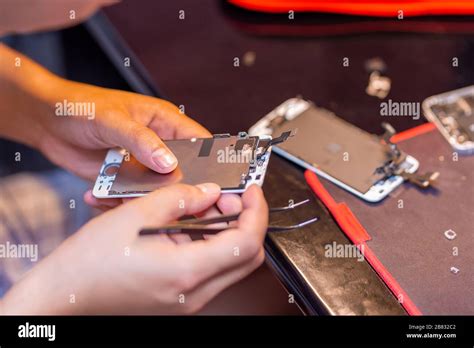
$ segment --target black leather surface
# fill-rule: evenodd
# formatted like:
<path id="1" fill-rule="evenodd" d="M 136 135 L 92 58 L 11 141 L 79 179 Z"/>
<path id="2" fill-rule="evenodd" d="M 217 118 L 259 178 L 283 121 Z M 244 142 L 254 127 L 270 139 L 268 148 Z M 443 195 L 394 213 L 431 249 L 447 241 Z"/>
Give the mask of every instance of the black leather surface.
<path id="1" fill-rule="evenodd" d="M 305 182 L 303 171 L 273 153 L 264 186 L 264 190 L 270 206 L 285 205 L 290 198 L 295 202 L 310 198 L 311 202 L 296 208 L 290 213 L 271 214 L 271 223 L 290 224 L 299 223 L 315 216 L 319 216 L 319 221 L 300 229 L 287 232 L 270 233 L 267 239 L 267 249 L 275 259 L 276 264 L 292 282 L 286 282 L 290 292 L 305 298 L 300 300 L 309 313 L 350 315 L 351 314 L 365 315 L 382 314 L 405 314 L 403 309 L 388 289 L 380 280 L 377 275 L 365 261 L 360 262 L 355 258 L 330 258 L 325 256 L 325 246 L 334 242 L 340 245 L 350 243 L 326 209 L 314 195 Z"/>

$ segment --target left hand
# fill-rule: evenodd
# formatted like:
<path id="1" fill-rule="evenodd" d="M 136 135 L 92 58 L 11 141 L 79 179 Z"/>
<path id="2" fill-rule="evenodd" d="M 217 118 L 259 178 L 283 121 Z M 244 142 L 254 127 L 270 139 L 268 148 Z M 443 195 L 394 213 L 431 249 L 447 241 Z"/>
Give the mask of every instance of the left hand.
<path id="1" fill-rule="evenodd" d="M 179 111 L 175 105 L 160 99 L 123 91 L 102 88 L 60 79 L 49 100 L 50 113 L 45 114 L 40 120 L 43 130 L 43 137 L 40 143 L 40 150 L 54 163 L 65 168 L 82 177 L 92 180 L 96 178 L 105 157 L 106 150 L 113 147 L 122 147 L 126 149 L 145 166 L 160 173 L 168 173 L 176 168 L 178 160 L 160 139 L 173 139 L 212 136 L 206 129 Z M 56 111 L 64 105 L 81 105 L 80 102 L 94 110 L 94 115 L 72 116 L 58 116 Z"/>
<path id="2" fill-rule="evenodd" d="M 38 149 L 54 163 L 78 175 L 93 181 L 98 174 L 108 149 L 114 147 L 122 147 L 126 149 L 145 166 L 160 173 L 167 173 L 175 169 L 177 165 L 176 158 L 161 139 L 173 139 L 212 136 L 206 129 L 180 112 L 176 106 L 164 100 L 128 92 L 103 88 L 71 81 L 58 77 L 19 53 L 0 43 L 0 55 L 2 59 L 0 66 L 0 136 L 23 143 Z M 22 66 L 16 67 L 15 62 L 19 58 Z"/>

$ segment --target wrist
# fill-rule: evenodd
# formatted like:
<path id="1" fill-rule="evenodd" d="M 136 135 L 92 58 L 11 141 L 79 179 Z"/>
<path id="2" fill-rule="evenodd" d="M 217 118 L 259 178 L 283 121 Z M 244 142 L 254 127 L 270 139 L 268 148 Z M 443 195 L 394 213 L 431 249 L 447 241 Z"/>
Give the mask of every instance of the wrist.
<path id="1" fill-rule="evenodd" d="M 3 297 L 0 309 L 2 315 L 70 315 L 81 314 L 81 308 L 75 302 L 75 297 L 84 292 L 82 288 L 76 283 L 76 279 L 67 265 L 68 263 L 56 257 L 52 257 L 55 252 L 38 264 L 12 287 Z"/>
<path id="2" fill-rule="evenodd" d="M 50 115 L 54 115 L 54 94 L 60 91 L 64 80 L 48 71 L 26 57 L 0 43 L 0 53 L 2 57 L 2 64 L 0 64 L 0 112 L 3 116 L 0 120 L 0 136 L 38 148 L 46 132 L 44 120 Z"/>

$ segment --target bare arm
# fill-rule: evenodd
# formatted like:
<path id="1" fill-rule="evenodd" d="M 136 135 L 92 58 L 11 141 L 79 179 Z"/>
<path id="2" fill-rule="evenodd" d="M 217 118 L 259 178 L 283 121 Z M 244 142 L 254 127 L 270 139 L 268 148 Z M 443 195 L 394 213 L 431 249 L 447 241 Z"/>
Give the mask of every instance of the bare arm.
<path id="1" fill-rule="evenodd" d="M 2 0 L 0 3 L 0 36 L 15 33 L 26 33 L 43 30 L 54 30 L 75 25 L 86 19 L 101 7 L 117 3 L 119 0 L 69 0 L 65 1 L 49 0 Z"/>
<path id="2" fill-rule="evenodd" d="M 54 94 L 54 90 L 59 82 L 59 79 L 48 71 L 21 54 L 11 49 L 4 44 L 0 44 L 0 136 L 27 144 L 33 147 L 39 147 L 39 143 L 44 130 L 39 122 L 31 122 L 32 114 L 41 117 L 51 112 L 51 108 L 48 105 L 48 95 Z"/>
<path id="3" fill-rule="evenodd" d="M 203 127 L 179 111 L 177 107 L 167 101 L 133 93 L 93 86 L 63 79 L 51 73 L 23 55 L 5 46 L 0 44 L 0 136 L 27 144 L 38 149 L 53 162 L 87 179 L 95 179 L 108 148 L 120 146 L 127 149 L 141 162 L 151 169 L 161 173 L 168 173 L 177 166 L 177 160 L 161 139 L 173 139 L 211 136 L 209 132 Z M 64 102 L 73 106 L 87 104 L 93 112 L 89 115 L 69 114 L 64 117 L 58 117 L 58 109 Z"/>

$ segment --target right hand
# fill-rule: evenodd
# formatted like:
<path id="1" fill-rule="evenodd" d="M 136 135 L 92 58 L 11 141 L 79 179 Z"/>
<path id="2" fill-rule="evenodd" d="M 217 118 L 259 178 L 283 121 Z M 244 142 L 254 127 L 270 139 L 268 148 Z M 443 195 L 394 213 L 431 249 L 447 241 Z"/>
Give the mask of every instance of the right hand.
<path id="1" fill-rule="evenodd" d="M 9 291 L 3 300 L 3 312 L 10 314 L 177 314 L 196 312 L 225 288 L 245 277 L 259 266 L 264 260 L 263 243 L 268 221 L 268 208 L 260 187 L 253 185 L 241 197 L 234 195 L 221 195 L 219 186 L 212 184 L 193 186 L 178 184 L 160 189 L 144 197 L 130 201 L 93 219 L 46 258 Z M 185 215 L 203 214 L 207 216 L 240 212 L 241 214 L 235 226 L 203 240 L 191 241 L 188 235 L 154 235 L 139 237 L 138 232 L 142 227 L 165 225 Z"/>

